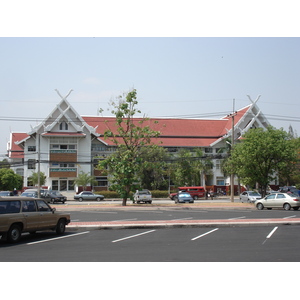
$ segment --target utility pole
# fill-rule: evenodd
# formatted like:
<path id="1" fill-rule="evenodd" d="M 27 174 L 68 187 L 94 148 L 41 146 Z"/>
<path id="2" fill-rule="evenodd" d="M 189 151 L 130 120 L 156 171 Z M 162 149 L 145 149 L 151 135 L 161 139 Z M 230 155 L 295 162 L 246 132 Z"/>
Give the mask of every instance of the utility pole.
<path id="1" fill-rule="evenodd" d="M 41 191 L 40 176 L 40 135 L 41 134 L 37 133 L 38 137 L 37 135 L 38 143 L 38 198 L 42 197 L 41 196 Z"/>
<path id="2" fill-rule="evenodd" d="M 234 143 L 234 118 L 237 113 L 235 110 L 235 99 L 233 99 L 233 113 L 227 116 L 230 117 L 231 117 L 232 121 L 231 139 L 231 146 L 230 151 L 234 150 L 233 149 Z M 233 172 L 230 176 L 230 186 L 231 194 L 230 196 L 231 202 L 234 202 L 234 174 Z"/>

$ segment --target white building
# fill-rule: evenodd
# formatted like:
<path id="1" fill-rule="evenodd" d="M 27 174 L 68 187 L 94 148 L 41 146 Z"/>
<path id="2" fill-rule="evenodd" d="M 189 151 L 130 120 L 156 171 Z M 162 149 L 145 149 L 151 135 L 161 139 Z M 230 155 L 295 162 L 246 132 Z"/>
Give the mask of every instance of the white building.
<path id="1" fill-rule="evenodd" d="M 114 129 L 115 117 L 89 116 L 80 116 L 66 99 L 70 93 L 65 97 L 61 96 L 62 100 L 46 118 L 37 126 L 27 133 L 12 132 L 8 146 L 8 156 L 14 171 L 24 177 L 24 186 L 28 186 L 28 179 L 33 173 L 39 170 L 46 175 L 46 186 L 54 190 L 67 191 L 74 191 L 74 180 L 80 172 L 89 173 L 95 175 L 98 183 L 93 189 L 99 190 L 107 189 L 107 178 L 94 168 L 94 156 L 107 156 L 114 150 L 115 146 L 111 141 L 103 139 L 103 135 L 109 123 Z M 212 157 L 214 164 L 213 174 L 206 183 L 207 185 L 224 186 L 229 185 L 229 179 L 225 178 L 221 171 L 220 166 L 222 158 L 219 153 L 219 149 L 226 147 L 225 140 L 231 139 L 232 131 L 232 116 L 225 116 L 220 119 L 176 119 L 172 118 L 156 119 L 150 119 L 149 124 L 153 129 L 162 132 L 157 140 L 161 145 L 173 153 L 182 148 L 194 149 L 200 147 L 205 154 Z M 270 125 L 265 117 L 256 104 L 258 99 L 254 102 L 250 99 L 252 103 L 234 113 L 234 139 L 236 140 L 249 129 L 260 127 L 265 128 Z M 136 118 L 137 123 L 141 119 Z M 152 121 L 158 121 L 157 125 Z"/>

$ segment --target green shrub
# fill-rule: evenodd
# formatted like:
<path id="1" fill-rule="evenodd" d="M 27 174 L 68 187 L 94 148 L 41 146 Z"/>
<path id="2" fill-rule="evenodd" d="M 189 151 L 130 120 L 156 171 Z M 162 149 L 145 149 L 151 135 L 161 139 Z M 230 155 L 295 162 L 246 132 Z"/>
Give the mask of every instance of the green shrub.
<path id="1" fill-rule="evenodd" d="M 100 194 L 104 196 L 104 199 L 120 199 L 120 197 L 117 192 L 113 191 L 98 191 L 94 193 L 96 194 Z M 168 198 L 169 196 L 168 191 L 153 190 L 154 191 L 151 191 L 153 199 L 154 198 Z M 133 195 L 132 193 L 131 197 Z"/>

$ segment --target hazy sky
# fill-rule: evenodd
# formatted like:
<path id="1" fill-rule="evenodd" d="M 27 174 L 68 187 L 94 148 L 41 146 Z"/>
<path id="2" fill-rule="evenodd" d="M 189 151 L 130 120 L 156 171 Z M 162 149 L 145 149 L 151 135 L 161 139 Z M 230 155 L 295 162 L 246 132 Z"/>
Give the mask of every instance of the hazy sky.
<path id="1" fill-rule="evenodd" d="M 99 108 L 103 108 L 105 116 L 110 114 L 107 110 L 110 100 L 133 88 L 137 88 L 140 111 L 150 117 L 205 117 L 218 118 L 232 112 L 235 98 L 235 111 L 249 104 L 248 94 L 254 100 L 261 94 L 258 105 L 274 127 L 288 129 L 290 124 L 300 136 L 299 107 L 300 45 L 297 2 L 292 0 L 280 1 L 257 1 L 220 0 L 212 1 L 188 0 L 184 1 L 164 0 L 141 1 L 135 0 L 118 0 L 104 1 L 86 0 L 83 6 L 81 1 L 45 1 L 29 0 L 25 2 L 17 0 L 2 4 L 0 23 L 0 155 L 6 154 L 6 144 L 12 131 L 28 132 L 51 112 L 61 99 L 54 90 L 58 89 L 63 96 L 73 89 L 68 100 L 81 115 L 97 115 Z"/>
<path id="2" fill-rule="evenodd" d="M 6 153 L 6 145 L 11 131 L 27 132 L 49 114 L 61 99 L 53 89 L 58 89 L 62 95 L 66 95 L 70 89 L 74 90 L 67 99 L 81 115 L 97 115 L 99 108 L 103 108 L 105 116 L 110 114 L 106 109 L 110 100 L 134 87 L 137 89 L 140 110 L 150 117 L 203 117 L 207 116 L 218 118 L 233 111 L 233 99 L 235 99 L 235 110 L 239 109 L 249 104 L 248 94 L 253 100 L 261 95 L 258 105 L 272 124 L 278 128 L 282 127 L 287 130 L 290 124 L 300 134 L 299 112 L 300 108 L 300 86 L 299 82 L 300 68 L 300 38 L 210 38 L 206 37 L 160 38 L 97 38 L 90 37 L 76 38 L 7 38 L 1 37 L 0 42 L 1 49 L 0 64 L 0 77 L 1 83 L 0 96 L 1 154 Z"/>

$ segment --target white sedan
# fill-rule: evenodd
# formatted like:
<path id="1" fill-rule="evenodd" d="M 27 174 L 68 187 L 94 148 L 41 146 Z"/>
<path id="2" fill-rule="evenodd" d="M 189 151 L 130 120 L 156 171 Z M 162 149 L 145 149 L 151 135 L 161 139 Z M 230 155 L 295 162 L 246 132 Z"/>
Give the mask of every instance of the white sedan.
<path id="1" fill-rule="evenodd" d="M 261 194 L 257 193 L 259 192 L 249 191 L 244 191 L 241 195 L 240 193 L 240 198 L 241 202 L 255 202 L 257 200 L 262 198 Z"/>
<path id="2" fill-rule="evenodd" d="M 258 210 L 262 210 L 265 206 L 267 209 L 278 208 L 282 208 L 285 210 L 290 210 L 292 207 L 294 210 L 298 210 L 300 206 L 300 200 L 299 196 L 291 193 L 274 193 L 269 195 L 262 199 L 257 200 L 255 201 L 255 205 Z"/>

